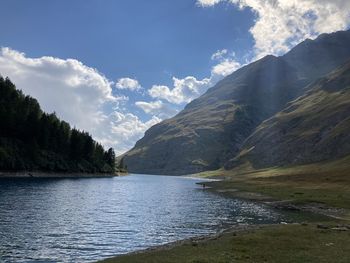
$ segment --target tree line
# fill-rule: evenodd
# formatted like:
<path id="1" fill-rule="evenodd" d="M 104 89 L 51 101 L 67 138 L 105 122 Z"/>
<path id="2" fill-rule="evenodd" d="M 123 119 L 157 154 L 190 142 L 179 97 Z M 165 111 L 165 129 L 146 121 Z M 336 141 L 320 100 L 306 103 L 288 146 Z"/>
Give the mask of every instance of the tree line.
<path id="1" fill-rule="evenodd" d="M 25 96 L 21 90 L 17 90 L 15 86 L 8 78 L 4 78 L 0 76 L 0 170 L 5 171 L 36 171 L 59 172 L 103 173 L 111 173 L 115 171 L 115 154 L 112 148 L 107 151 L 105 151 L 102 145 L 93 140 L 91 136 L 86 132 L 71 128 L 68 123 L 59 119 L 55 113 L 49 114 L 42 111 L 37 100 L 29 96 Z"/>

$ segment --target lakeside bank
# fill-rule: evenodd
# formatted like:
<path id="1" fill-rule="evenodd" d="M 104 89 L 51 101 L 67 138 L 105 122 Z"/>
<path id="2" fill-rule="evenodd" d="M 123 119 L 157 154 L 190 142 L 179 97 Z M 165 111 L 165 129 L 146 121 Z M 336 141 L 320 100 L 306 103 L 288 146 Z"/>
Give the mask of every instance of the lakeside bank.
<path id="1" fill-rule="evenodd" d="M 0 179 L 3 178 L 56 178 L 105 178 L 128 175 L 128 173 L 122 172 L 117 172 L 113 174 L 105 173 L 68 173 L 56 172 L 58 173 L 52 172 L 0 172 Z"/>
<path id="2" fill-rule="evenodd" d="M 347 173 L 350 169 L 347 158 L 342 161 L 308 165 L 300 167 L 275 168 L 259 170 L 248 168 L 232 171 L 219 171 L 204 173 L 196 176 L 206 178 L 223 178 L 223 181 L 205 182 L 206 190 L 211 191 L 233 198 L 246 199 L 271 206 L 277 209 L 295 211 L 300 214 L 312 212 L 316 215 L 315 220 L 295 224 L 259 226 L 253 225 L 237 229 L 235 227 L 216 235 L 180 241 L 166 245 L 115 257 L 101 261 L 102 263 L 144 262 L 273 262 L 279 263 L 284 262 L 333 262 L 346 263 L 350 257 L 350 201 L 350 178 Z"/>
<path id="3" fill-rule="evenodd" d="M 339 222 L 329 222 L 326 224 L 307 223 L 301 224 L 279 225 L 273 225 L 239 231 L 231 231 L 221 234 L 200 239 L 187 240 L 164 246 L 100 261 L 102 263 L 141 263 L 150 262 L 154 263 L 191 262 L 236 262 L 253 263 L 266 262 L 270 263 L 295 262 L 310 262 L 312 263 L 327 262 L 347 263 L 350 256 L 349 239 L 349 230 L 344 231 L 344 227 L 338 227 Z"/>

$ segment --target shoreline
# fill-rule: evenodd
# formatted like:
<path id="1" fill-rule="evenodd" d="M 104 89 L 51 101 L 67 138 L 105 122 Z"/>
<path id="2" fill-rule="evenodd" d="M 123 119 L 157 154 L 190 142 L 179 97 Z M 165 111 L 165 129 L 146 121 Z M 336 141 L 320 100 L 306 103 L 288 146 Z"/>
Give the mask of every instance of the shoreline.
<path id="1" fill-rule="evenodd" d="M 317 220 L 307 220 L 304 222 L 297 222 L 273 224 L 263 224 L 237 225 L 221 230 L 217 233 L 208 235 L 193 237 L 139 250 L 125 254 L 117 255 L 114 257 L 99 261 L 100 263 L 119 262 L 133 262 L 133 259 L 124 261 L 122 259 L 142 257 L 146 255 L 154 255 L 155 257 L 166 252 L 192 246 L 194 250 L 200 243 L 204 246 L 219 239 L 223 239 L 229 236 L 242 237 L 251 233 L 267 231 L 273 231 L 290 227 L 303 227 L 307 226 L 317 230 L 323 229 L 325 231 L 329 229 L 346 231 L 350 231 L 349 219 L 346 217 L 347 209 L 343 208 L 338 208 L 326 205 L 320 202 L 297 203 L 292 200 L 279 199 L 257 192 L 251 192 L 230 188 L 222 187 L 225 182 L 224 178 L 217 179 L 219 178 L 209 178 L 195 184 L 204 185 L 204 189 L 227 197 L 245 200 L 260 204 L 266 205 L 278 211 L 287 212 L 293 212 L 300 213 L 301 217 L 309 213 L 317 217 Z M 344 225 L 336 224 L 340 222 Z"/>
<path id="2" fill-rule="evenodd" d="M 77 173 L 47 172 L 0 172 L 0 179 L 5 178 L 9 179 L 14 178 L 108 178 L 121 176 L 127 174 L 121 173 L 110 174 L 98 173 L 91 174 L 89 173 Z"/>
<path id="3" fill-rule="evenodd" d="M 335 219 L 342 220 L 347 220 L 346 216 L 347 210 L 343 208 L 338 208 L 326 205 L 322 203 L 316 202 L 296 203 L 292 200 L 288 200 L 278 199 L 256 192 L 251 192 L 243 191 L 236 189 L 224 189 L 211 185 L 212 182 L 199 182 L 198 185 L 205 185 L 205 189 L 212 192 L 226 196 L 230 198 L 235 198 L 250 201 L 255 203 L 260 204 L 266 205 L 280 211 L 293 211 L 303 213 L 311 213 L 315 215 L 323 216 Z"/>
<path id="4" fill-rule="evenodd" d="M 152 246 L 144 249 L 138 250 L 124 254 L 121 254 L 114 257 L 98 261 L 96 263 L 107 261 L 111 259 L 116 259 L 119 257 L 136 255 L 151 252 L 155 252 L 160 251 L 169 250 L 176 247 L 186 245 L 196 246 L 200 243 L 204 243 L 211 240 L 216 240 L 221 237 L 225 235 L 230 234 L 236 235 L 243 234 L 248 231 L 259 230 L 268 227 L 282 225 L 280 224 L 243 224 L 239 225 L 232 226 L 226 229 L 221 230 L 216 233 L 198 236 L 183 239 L 171 242 L 165 243 L 166 244 Z M 299 224 L 297 223 L 290 223 L 293 224 Z"/>
<path id="5" fill-rule="evenodd" d="M 148 263 L 197 262 L 261 262 L 261 258 L 265 259 L 263 262 L 275 263 L 290 262 L 346 262 L 350 255 L 349 251 L 346 247 L 350 230 L 350 225 L 331 220 L 330 222 L 277 224 L 251 225 L 231 228 L 216 234 L 189 238 L 128 253 L 97 261 L 96 263 L 121 263 L 126 262 L 139 263 Z M 337 249 L 337 257 L 338 261 L 328 254 L 333 250 Z M 299 254 L 299 261 L 289 261 L 288 259 L 295 257 L 295 254 Z M 311 252 L 305 255 L 305 251 Z"/>

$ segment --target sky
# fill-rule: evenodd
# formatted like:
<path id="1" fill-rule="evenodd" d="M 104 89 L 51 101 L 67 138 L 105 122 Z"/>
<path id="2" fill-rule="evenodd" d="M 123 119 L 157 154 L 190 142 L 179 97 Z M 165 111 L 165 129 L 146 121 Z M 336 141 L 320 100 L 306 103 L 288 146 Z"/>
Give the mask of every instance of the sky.
<path id="1" fill-rule="evenodd" d="M 34 1 L 20 0 L 0 0 L 2 14 L 0 18 L 1 29 L 0 38 L 0 75 L 9 77 L 24 93 L 35 97 L 46 112 L 53 112 L 76 128 L 87 131 L 106 147 L 113 147 L 117 154 L 121 154 L 134 146 L 135 142 L 141 138 L 146 130 L 160 121 L 175 115 L 188 103 L 201 95 L 218 81 L 243 66 L 268 54 L 282 55 L 295 45 L 308 38 L 315 39 L 319 34 L 348 29 L 350 24 L 350 0 L 138 0 L 38 0 Z"/>

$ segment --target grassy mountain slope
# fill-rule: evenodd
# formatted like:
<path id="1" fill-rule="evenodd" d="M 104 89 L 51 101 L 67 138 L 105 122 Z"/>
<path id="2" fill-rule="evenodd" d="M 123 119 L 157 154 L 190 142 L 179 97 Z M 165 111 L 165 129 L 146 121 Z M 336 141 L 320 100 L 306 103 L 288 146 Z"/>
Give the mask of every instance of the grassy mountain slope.
<path id="1" fill-rule="evenodd" d="M 150 128 L 142 139 L 136 143 L 135 147 L 126 153 L 123 157 L 131 172 L 157 174 L 185 174 L 217 169 L 239 153 L 243 143 L 261 122 L 272 116 L 284 108 L 286 104 L 304 93 L 308 84 L 344 63 L 350 58 L 350 32 L 346 31 L 327 35 L 323 35 L 314 41 L 308 40 L 300 44 L 283 57 L 268 56 L 237 71 L 220 82 L 199 98 L 187 105 L 185 109 L 172 119 L 166 120 Z"/>
<path id="2" fill-rule="evenodd" d="M 240 70 L 230 78 L 220 82 L 203 96 L 189 104 L 180 114 L 153 127 L 147 131 L 143 139 L 138 142 L 134 148 L 125 155 L 124 161 L 132 172 L 137 172 L 157 174 L 186 174 L 211 169 L 216 169 L 224 164 L 227 159 L 239 151 L 240 145 L 259 123 L 279 110 L 290 100 L 295 98 L 306 82 L 298 80 L 295 70 L 279 58 L 269 56 Z"/>
<path id="3" fill-rule="evenodd" d="M 343 66 L 326 77 L 321 79 L 310 86 L 310 90 L 303 96 L 290 103 L 287 108 L 280 112 L 270 119 L 263 122 L 247 140 L 244 144 L 241 154 L 225 166 L 231 167 L 240 162 L 247 160 L 252 163 L 257 167 L 266 167 L 312 163 L 327 160 L 334 160 L 350 154 L 350 62 Z"/>

